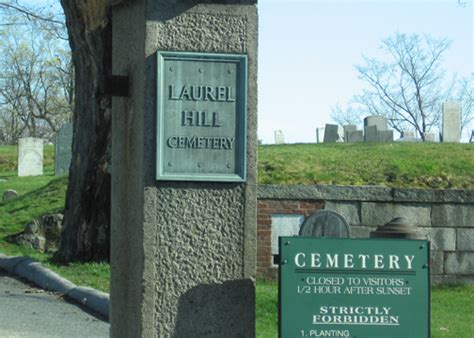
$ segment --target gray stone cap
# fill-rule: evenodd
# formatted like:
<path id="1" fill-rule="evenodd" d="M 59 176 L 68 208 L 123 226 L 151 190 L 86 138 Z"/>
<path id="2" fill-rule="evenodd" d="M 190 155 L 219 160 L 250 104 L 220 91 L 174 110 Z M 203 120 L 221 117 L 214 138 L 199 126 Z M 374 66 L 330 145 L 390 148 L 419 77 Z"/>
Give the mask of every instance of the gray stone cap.
<path id="1" fill-rule="evenodd" d="M 257 192 L 258 199 L 291 199 L 321 200 L 362 201 L 401 202 L 409 202 L 454 203 L 474 203 L 474 190 L 423 189 L 413 189 L 393 188 L 378 186 L 348 186 L 326 185 L 258 185 Z"/>

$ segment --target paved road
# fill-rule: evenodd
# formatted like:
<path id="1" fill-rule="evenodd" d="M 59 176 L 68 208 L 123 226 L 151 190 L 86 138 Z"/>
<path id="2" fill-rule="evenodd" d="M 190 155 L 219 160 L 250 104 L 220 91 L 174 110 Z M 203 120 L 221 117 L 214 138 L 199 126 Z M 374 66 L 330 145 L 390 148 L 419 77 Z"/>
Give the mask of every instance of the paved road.
<path id="1" fill-rule="evenodd" d="M 109 324 L 93 315 L 82 310 L 79 306 L 65 301 L 57 295 L 44 291 L 10 276 L 0 269 L 0 338 L 9 337 L 15 338 L 64 337 L 78 338 L 83 337 L 109 337 Z"/>

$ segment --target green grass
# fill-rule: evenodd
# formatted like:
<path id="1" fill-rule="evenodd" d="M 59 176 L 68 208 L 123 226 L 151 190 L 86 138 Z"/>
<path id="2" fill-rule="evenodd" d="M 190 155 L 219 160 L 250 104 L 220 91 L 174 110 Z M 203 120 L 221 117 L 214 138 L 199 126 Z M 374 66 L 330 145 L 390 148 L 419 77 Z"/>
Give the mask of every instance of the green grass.
<path id="1" fill-rule="evenodd" d="M 432 338 L 443 337 L 449 337 L 470 338 L 474 337 L 474 286 L 458 286 L 454 287 L 446 286 L 434 288 L 432 295 L 431 314 L 432 326 Z"/>
<path id="2" fill-rule="evenodd" d="M 278 288 L 277 284 L 263 281 L 257 281 L 256 290 L 256 318 L 257 316 L 256 327 L 257 337 L 262 338 L 270 338 L 277 337 L 278 327 Z"/>
<path id="3" fill-rule="evenodd" d="M 15 189 L 19 194 L 19 198 L 6 202 L 0 202 L 0 252 L 12 256 L 28 256 L 32 257 L 60 275 L 78 285 L 86 285 L 107 292 L 109 291 L 110 265 L 105 263 L 77 263 L 66 265 L 58 265 L 51 261 L 52 253 L 38 253 L 31 249 L 9 243 L 5 240 L 6 236 L 23 231 L 26 224 L 43 215 L 52 213 L 63 212 L 67 183 L 67 177 L 60 177 L 54 176 L 54 147 L 47 144 L 44 148 L 44 176 L 18 177 L 16 172 L 17 162 L 17 146 L 0 147 L 0 185 L 0 194 L 9 189 Z"/>
<path id="4" fill-rule="evenodd" d="M 32 220 L 46 214 L 62 212 L 64 208 L 64 203 L 67 181 L 67 177 L 56 178 L 53 176 L 38 177 L 38 182 L 29 185 L 31 190 L 27 192 L 28 182 L 35 181 L 32 177 L 25 178 L 19 177 L 13 180 L 16 183 L 12 186 L 22 185 L 26 191 L 22 191 L 17 199 L 6 202 L 0 202 L 0 236 L 2 236 L 23 230 L 24 226 Z M 41 187 L 37 188 L 41 183 Z"/>
<path id="5" fill-rule="evenodd" d="M 355 144 L 311 145 L 298 145 L 260 146 L 259 151 L 259 183 L 268 184 L 315 184 L 362 185 L 375 184 L 389 186 L 400 186 L 426 188 L 474 188 L 474 146 L 464 144 Z M 105 292 L 109 291 L 110 266 L 105 263 L 77 263 L 61 266 L 51 262 L 51 254 L 36 253 L 30 249 L 14 245 L 5 241 L 5 236 L 21 231 L 28 222 L 45 214 L 57 212 L 63 209 L 67 182 L 67 178 L 53 176 L 53 147 L 45 146 L 45 175 L 38 177 L 16 177 L 16 147 L 0 147 L 0 178 L 8 181 L 0 181 L 0 193 L 7 189 L 16 189 L 20 195 L 17 199 L 4 203 L 0 202 L 0 252 L 13 256 L 20 255 L 33 257 L 49 268 L 78 285 L 90 286 Z M 474 287 L 470 286 L 434 288 L 432 295 L 432 337 L 474 338 Z M 277 284 L 257 281 L 257 336 L 262 338 L 277 337 Z"/>
<path id="6" fill-rule="evenodd" d="M 456 338 L 470 338 L 474 337 L 474 286 L 445 286 L 441 287 L 433 287 L 432 292 L 431 317 L 431 334 L 432 338 L 439 338 L 443 337 Z M 261 281 L 257 281 L 257 295 L 256 299 L 257 307 L 257 321 L 256 325 L 257 337 L 262 338 L 270 338 L 277 337 L 278 329 L 278 287 L 276 283 Z"/>
<path id="7" fill-rule="evenodd" d="M 309 184 L 360 185 L 375 185 L 391 187 L 461 189 L 474 189 L 474 144 L 410 143 L 383 143 L 379 144 L 361 143 L 352 144 L 304 144 L 282 145 L 265 145 L 259 147 L 258 174 L 258 183 L 263 184 L 281 184 L 285 185 L 298 184 Z"/>

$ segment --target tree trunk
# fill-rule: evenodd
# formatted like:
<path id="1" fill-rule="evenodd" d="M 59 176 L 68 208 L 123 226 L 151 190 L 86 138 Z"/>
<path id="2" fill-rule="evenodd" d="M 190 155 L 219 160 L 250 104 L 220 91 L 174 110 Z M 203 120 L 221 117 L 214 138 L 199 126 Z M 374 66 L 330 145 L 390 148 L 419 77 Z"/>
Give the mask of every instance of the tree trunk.
<path id="1" fill-rule="evenodd" d="M 110 11 L 107 5 L 107 0 L 83 1 L 68 0 L 61 0 L 65 15 L 75 72 L 75 107 L 73 117 L 73 134 L 72 159 L 69 174 L 69 180 L 66 199 L 64 228 L 59 249 L 55 254 L 54 259 L 61 262 L 80 261 L 103 261 L 109 259 L 110 216 L 110 200 L 111 180 L 108 172 L 111 136 L 111 98 L 104 93 L 106 75 L 111 73 L 111 32 Z"/>

